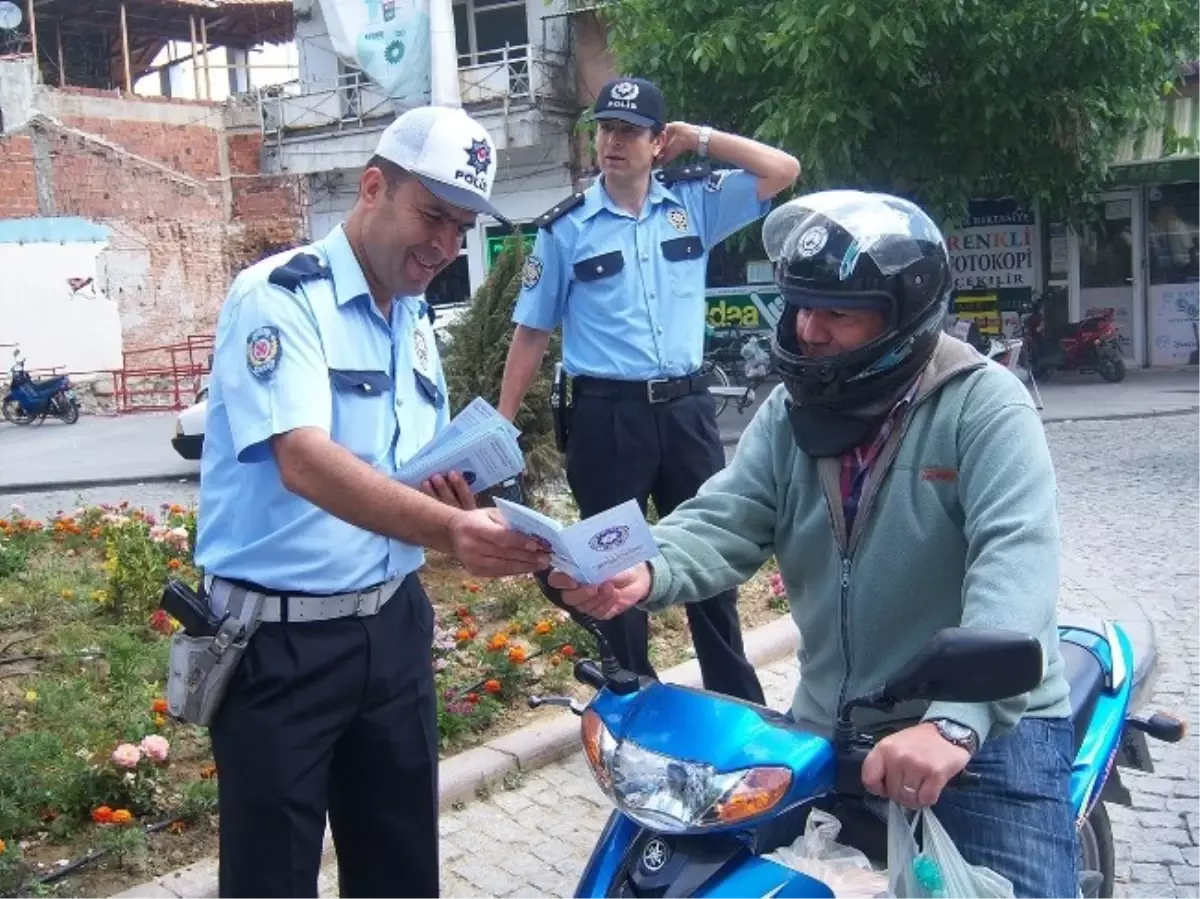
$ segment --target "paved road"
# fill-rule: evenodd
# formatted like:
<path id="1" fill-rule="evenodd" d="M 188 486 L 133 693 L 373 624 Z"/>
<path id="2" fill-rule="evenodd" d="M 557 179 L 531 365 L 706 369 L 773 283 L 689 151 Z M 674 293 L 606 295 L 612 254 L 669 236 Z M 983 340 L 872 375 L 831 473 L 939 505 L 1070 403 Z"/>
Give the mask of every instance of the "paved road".
<path id="1" fill-rule="evenodd" d="M 28 492 L 36 485 L 38 490 L 110 482 L 129 484 L 198 477 L 199 465 L 179 458 L 170 445 L 176 417 L 171 413 L 143 413 L 116 417 L 85 416 L 73 427 L 49 421 L 38 427 L 19 428 L 0 421 L 0 495 Z M 1194 410 L 1200 407 L 1200 383 L 1196 369 L 1134 370 L 1121 385 L 1110 385 L 1093 375 L 1058 374 L 1052 382 L 1041 386 L 1045 422 L 1137 414 Z M 740 415 L 731 404 L 717 421 L 728 453 L 772 386 L 757 390 L 755 403 Z"/>
<path id="2" fill-rule="evenodd" d="M 1125 617 L 1145 611 L 1156 625 L 1162 661 L 1153 704 L 1191 719 L 1193 735 L 1177 746 L 1151 745 L 1157 769 L 1153 775 L 1123 775 L 1134 796 L 1134 809 L 1113 809 L 1119 896 L 1197 896 L 1198 850 L 1197 789 L 1200 662 L 1197 655 L 1198 464 L 1196 415 L 1153 420 L 1049 424 L 1048 432 L 1058 471 L 1065 552 L 1063 606 L 1072 610 Z M 531 773 L 517 786 L 442 817 L 443 894 L 449 897 L 547 895 L 568 897 L 610 810 L 578 754 L 569 760 Z M 797 671 L 790 660 L 764 670 L 763 679 L 769 702 L 779 708 L 786 703 Z M 337 895 L 333 868 L 323 872 L 322 896 Z"/>

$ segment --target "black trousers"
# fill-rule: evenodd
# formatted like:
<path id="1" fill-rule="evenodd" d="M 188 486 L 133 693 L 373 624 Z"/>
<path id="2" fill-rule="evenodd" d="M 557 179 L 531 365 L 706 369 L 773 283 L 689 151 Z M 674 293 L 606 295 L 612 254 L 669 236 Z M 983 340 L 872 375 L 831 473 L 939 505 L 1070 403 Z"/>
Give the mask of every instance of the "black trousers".
<path id="1" fill-rule="evenodd" d="M 336 848 L 341 897 L 433 897 L 439 895 L 436 695 L 432 667 L 433 611 L 415 574 L 409 576 L 376 616 L 301 623 L 263 623 L 255 633 L 210 730 L 219 783 L 219 892 L 222 897 L 316 897 L 320 856 L 327 812 Z"/>
<path id="2" fill-rule="evenodd" d="M 571 430 L 567 442 L 567 478 L 582 517 L 590 516 L 635 498 L 645 514 L 651 496 L 661 517 L 694 495 L 703 482 L 724 466 L 724 453 L 718 430 L 713 397 L 705 390 L 654 405 L 643 399 L 575 392 Z M 685 606 L 692 638 L 706 689 L 763 705 L 764 694 L 755 671 L 744 655 L 735 589 L 705 600 Z M 647 676 L 656 676 L 648 655 L 648 614 L 633 609 L 600 625 L 622 667 Z"/>

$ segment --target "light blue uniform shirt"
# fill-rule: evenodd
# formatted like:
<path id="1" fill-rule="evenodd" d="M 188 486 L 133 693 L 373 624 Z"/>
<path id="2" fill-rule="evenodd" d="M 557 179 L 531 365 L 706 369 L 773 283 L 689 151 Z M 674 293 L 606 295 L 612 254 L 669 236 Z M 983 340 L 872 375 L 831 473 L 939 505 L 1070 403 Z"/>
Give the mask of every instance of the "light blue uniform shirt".
<path id="1" fill-rule="evenodd" d="M 372 300 L 363 274 L 340 224 L 323 241 L 262 260 L 237 276 L 218 320 L 201 471 L 196 561 L 206 574 L 249 581 L 272 590 L 324 594 L 354 591 L 412 572 L 424 563 L 422 548 L 369 532 L 334 516 L 284 488 L 269 438 L 297 428 L 315 427 L 382 473 L 392 475 L 450 420 L 446 386 L 424 301 L 420 297 L 396 298 L 388 322 Z"/>
<path id="2" fill-rule="evenodd" d="M 584 202 L 539 231 L 523 275 L 523 286 L 514 311 L 514 323 L 549 332 L 562 323 L 564 365 L 568 374 L 639 381 L 693 374 L 702 365 L 706 314 L 705 288 L 708 250 L 731 234 L 768 213 L 771 200 L 757 200 L 757 177 L 743 170 L 725 170 L 697 180 L 675 182 L 668 187 L 654 177 L 640 216 L 618 208 L 598 180 L 586 190 Z"/>

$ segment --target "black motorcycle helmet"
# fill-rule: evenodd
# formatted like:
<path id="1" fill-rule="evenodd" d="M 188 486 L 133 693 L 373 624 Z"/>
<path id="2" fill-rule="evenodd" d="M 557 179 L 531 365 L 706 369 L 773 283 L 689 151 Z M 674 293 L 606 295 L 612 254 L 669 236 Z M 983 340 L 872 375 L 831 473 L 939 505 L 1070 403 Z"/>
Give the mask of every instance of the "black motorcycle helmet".
<path id="1" fill-rule="evenodd" d="M 948 254 L 942 234 L 926 214 L 911 202 L 885 194 L 838 190 L 815 193 L 792 200 L 769 213 L 763 227 L 764 248 L 774 264 L 775 279 L 786 305 L 772 341 L 773 361 L 796 405 L 847 413 L 885 401 L 911 383 L 932 355 L 946 312 L 952 281 Z M 876 309 L 888 320 L 882 336 L 851 352 L 821 359 L 805 356 L 796 338 L 796 317 L 801 308 Z"/>

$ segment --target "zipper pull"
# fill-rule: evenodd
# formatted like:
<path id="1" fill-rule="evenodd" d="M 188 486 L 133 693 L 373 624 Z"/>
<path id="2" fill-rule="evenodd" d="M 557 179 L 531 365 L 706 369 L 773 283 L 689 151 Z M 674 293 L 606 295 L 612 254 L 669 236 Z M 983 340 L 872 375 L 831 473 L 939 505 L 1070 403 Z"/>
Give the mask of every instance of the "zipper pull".
<path id="1" fill-rule="evenodd" d="M 841 585 L 843 589 L 848 587 L 850 572 L 850 559 L 847 557 L 843 557 L 842 562 L 842 568 Z"/>

